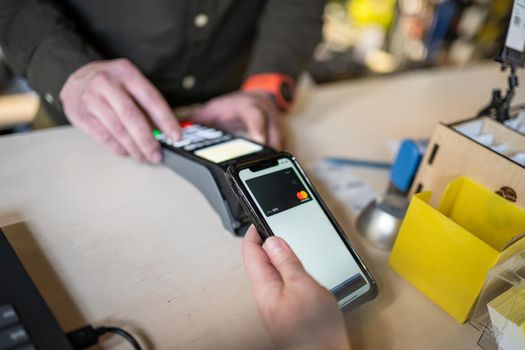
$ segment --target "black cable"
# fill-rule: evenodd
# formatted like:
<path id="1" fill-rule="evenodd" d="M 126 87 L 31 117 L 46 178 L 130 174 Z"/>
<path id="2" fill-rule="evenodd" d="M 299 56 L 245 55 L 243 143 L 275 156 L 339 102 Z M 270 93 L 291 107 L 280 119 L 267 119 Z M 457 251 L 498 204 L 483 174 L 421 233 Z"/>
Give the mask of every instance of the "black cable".
<path id="1" fill-rule="evenodd" d="M 120 328 L 116 327 L 99 327 L 95 329 L 90 325 L 77 329 L 67 333 L 66 336 L 73 347 L 78 350 L 85 349 L 89 347 L 98 343 L 98 339 L 103 335 L 110 333 L 118 335 L 125 339 L 133 346 L 134 350 L 142 350 L 141 346 L 135 338 L 131 334 L 124 330 Z"/>
<path id="2" fill-rule="evenodd" d="M 132 335 L 126 331 L 120 328 L 114 327 L 100 327 L 96 330 L 104 329 L 106 334 L 107 333 L 111 333 L 116 334 L 126 339 L 132 345 L 135 350 L 142 350 L 141 346 L 140 345 Z"/>

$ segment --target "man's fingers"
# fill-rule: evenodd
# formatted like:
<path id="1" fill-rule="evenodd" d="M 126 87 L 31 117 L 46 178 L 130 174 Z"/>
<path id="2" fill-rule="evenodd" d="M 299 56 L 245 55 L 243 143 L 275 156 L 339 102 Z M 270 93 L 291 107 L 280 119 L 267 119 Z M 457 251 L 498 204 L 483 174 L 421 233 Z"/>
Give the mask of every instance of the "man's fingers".
<path id="1" fill-rule="evenodd" d="M 263 244 L 263 241 L 254 225 L 250 225 L 245 235 L 244 240 L 245 243 L 255 243 L 260 246 Z"/>
<path id="2" fill-rule="evenodd" d="M 252 285 L 256 298 L 271 298 L 272 294 L 281 292 L 283 285 L 282 280 L 278 272 L 272 264 L 269 258 L 261 246 L 262 241 L 255 228 L 252 225 L 248 230 L 244 238 L 242 247 L 244 263 Z"/>
<path id="3" fill-rule="evenodd" d="M 286 242 L 282 239 L 278 237 L 269 237 L 262 246 L 266 252 L 272 263 L 280 274 L 285 284 L 290 281 L 297 278 L 308 276 L 301 263 L 295 254 Z"/>
<path id="4" fill-rule="evenodd" d="M 181 135 L 181 128 L 174 114 L 165 99 L 152 83 L 132 64 L 127 60 L 119 60 L 114 64 L 117 64 L 118 70 L 121 75 L 121 79 L 126 89 L 134 98 L 154 123 L 161 131 L 170 137 L 178 140 Z"/>
<path id="5" fill-rule="evenodd" d="M 270 117 L 268 124 L 268 145 L 273 148 L 277 150 L 282 150 L 283 148 L 283 138 L 282 133 L 277 121 L 275 119 L 271 118 Z"/>
<path id="6" fill-rule="evenodd" d="M 96 117 L 90 114 L 85 114 L 83 117 L 74 118 L 73 124 L 86 133 L 92 136 L 95 140 L 109 148 L 112 152 L 118 155 L 123 156 L 127 155 L 126 151 L 120 144 L 111 134 L 99 121 Z"/>
<path id="7" fill-rule="evenodd" d="M 101 95 L 103 95 L 128 131 L 137 147 L 139 148 L 144 157 L 151 162 L 158 163 L 161 158 L 159 143 L 155 141 L 153 137 L 145 115 L 128 94 L 116 83 L 102 75 L 97 82 Z"/>
<path id="8" fill-rule="evenodd" d="M 266 123 L 267 127 L 267 144 L 275 149 L 280 150 L 283 148 L 283 137 L 281 131 L 280 125 L 278 123 L 279 112 L 273 103 L 268 97 L 263 95 L 264 96 L 257 96 L 257 105 L 262 111 L 267 121 Z"/>
<path id="9" fill-rule="evenodd" d="M 213 110 L 213 108 L 210 108 L 210 104 L 200 108 L 192 112 L 189 118 L 190 121 L 198 124 L 209 125 L 213 124 L 213 123 L 216 118 L 213 117 L 217 114 Z"/>
<path id="10" fill-rule="evenodd" d="M 240 116 L 244 121 L 247 130 L 250 137 L 255 141 L 266 145 L 267 133 L 267 119 L 263 111 L 254 106 L 245 107 L 245 108 L 239 112 Z"/>
<path id="11" fill-rule="evenodd" d="M 87 107 L 98 119 L 103 126 L 111 133 L 114 139 L 116 139 L 125 150 L 130 155 L 137 161 L 146 161 L 142 153 L 135 144 L 135 143 L 128 131 L 115 112 L 104 98 L 100 96 L 96 96 L 91 98 L 88 106 Z"/>

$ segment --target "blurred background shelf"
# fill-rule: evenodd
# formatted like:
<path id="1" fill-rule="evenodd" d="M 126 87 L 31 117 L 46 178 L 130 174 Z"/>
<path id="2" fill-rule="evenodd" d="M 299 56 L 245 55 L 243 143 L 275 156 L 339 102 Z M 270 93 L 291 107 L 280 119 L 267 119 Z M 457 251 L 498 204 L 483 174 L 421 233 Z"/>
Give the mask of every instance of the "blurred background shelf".
<path id="1" fill-rule="evenodd" d="M 502 46 L 512 7 L 512 0 L 330 0 L 326 6 L 323 41 L 316 50 L 309 72 L 317 83 L 321 83 L 374 75 L 392 74 L 417 69 L 448 65 L 466 65 L 473 62 L 495 58 Z"/>

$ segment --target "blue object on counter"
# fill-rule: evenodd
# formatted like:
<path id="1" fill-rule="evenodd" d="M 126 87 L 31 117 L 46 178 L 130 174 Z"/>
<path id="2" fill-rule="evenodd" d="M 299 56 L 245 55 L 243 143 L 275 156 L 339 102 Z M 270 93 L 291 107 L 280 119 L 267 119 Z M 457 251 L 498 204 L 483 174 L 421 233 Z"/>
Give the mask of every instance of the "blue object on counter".
<path id="1" fill-rule="evenodd" d="M 420 164 L 422 158 L 428 146 L 428 140 L 418 140 L 404 139 L 401 144 L 396 158 L 392 166 L 390 175 L 392 184 L 400 191 L 404 193 L 407 193 L 413 181 Z"/>

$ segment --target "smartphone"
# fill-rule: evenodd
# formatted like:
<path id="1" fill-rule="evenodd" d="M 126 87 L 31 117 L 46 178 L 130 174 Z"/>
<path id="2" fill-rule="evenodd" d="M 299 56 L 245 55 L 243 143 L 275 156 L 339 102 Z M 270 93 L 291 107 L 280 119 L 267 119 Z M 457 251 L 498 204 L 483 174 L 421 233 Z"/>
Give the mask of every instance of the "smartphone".
<path id="1" fill-rule="evenodd" d="M 228 179 L 242 206 L 258 230 L 263 240 L 274 235 L 286 240 L 298 257 L 309 274 L 335 296 L 341 309 L 351 309 L 374 298 L 377 294 L 376 282 L 342 230 L 316 191 L 294 156 L 284 151 L 273 155 L 244 162 L 231 164 L 228 169 Z"/>

